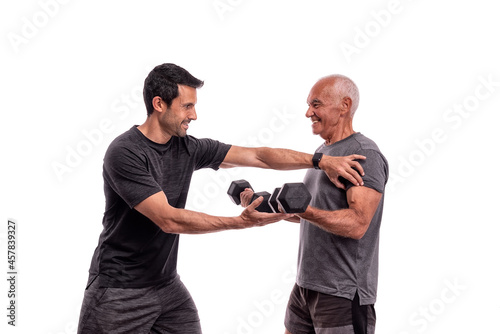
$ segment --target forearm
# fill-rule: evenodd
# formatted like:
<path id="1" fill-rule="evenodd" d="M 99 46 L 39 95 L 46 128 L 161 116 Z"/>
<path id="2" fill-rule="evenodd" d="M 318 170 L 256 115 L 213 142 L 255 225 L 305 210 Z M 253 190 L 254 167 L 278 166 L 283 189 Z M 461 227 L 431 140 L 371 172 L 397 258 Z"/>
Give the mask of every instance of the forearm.
<path id="1" fill-rule="evenodd" d="M 263 148 L 258 148 L 256 155 L 259 161 L 260 161 L 268 168 L 278 170 L 289 170 L 311 168 L 313 167 L 312 162 L 312 155 L 305 153 L 291 150 L 287 149 L 273 148 L 261 147 Z"/>
<path id="2" fill-rule="evenodd" d="M 363 185 L 363 180 L 361 176 L 364 172 L 360 164 L 352 159 L 364 159 L 364 156 L 356 155 L 352 155 L 345 157 L 324 156 L 319 162 L 318 167 L 326 173 L 332 183 L 339 188 L 345 189 L 345 185 L 339 180 L 340 175 L 346 180 L 356 186 Z M 259 148 L 256 155 L 259 161 L 267 168 L 279 170 L 289 170 L 310 168 L 314 168 L 312 160 L 313 155 L 286 149 Z"/>
<path id="3" fill-rule="evenodd" d="M 267 169 L 286 170 L 301 169 L 313 167 L 312 162 L 312 155 L 295 151 L 288 149 L 263 147 L 255 148 L 249 148 L 236 146 L 232 146 L 220 167 L 222 168 L 243 167 L 254 167 Z"/>
<path id="4" fill-rule="evenodd" d="M 255 210 L 261 203 L 263 199 L 262 197 L 256 200 L 237 217 L 226 217 L 214 216 L 199 212 L 176 208 L 169 205 L 166 197 L 163 191 L 159 191 L 145 199 L 133 208 L 156 224 L 166 233 L 174 233 L 197 234 L 221 231 L 231 229 L 240 229 L 258 226 L 263 226 L 284 219 L 290 218 L 292 214 L 272 213 L 265 213 Z"/>
<path id="5" fill-rule="evenodd" d="M 306 212 L 296 215 L 308 221 L 324 230 L 333 234 L 358 240 L 362 238 L 366 231 L 369 223 L 367 224 L 362 214 L 353 209 L 344 209 L 332 211 L 323 210 L 309 206 L 306 211 Z"/>
<path id="6" fill-rule="evenodd" d="M 225 159 L 220 166 L 221 168 L 244 167 L 253 167 L 280 170 L 286 170 L 305 169 L 314 167 L 312 161 L 313 155 L 288 149 L 262 147 L 258 148 L 249 148 L 236 146 L 232 146 L 226 155 Z M 334 184 L 341 189 L 345 189 L 345 185 L 339 181 L 339 176 L 356 185 L 362 185 L 363 181 L 360 175 L 364 173 L 362 167 L 355 159 L 363 159 L 366 157 L 359 155 L 353 154 L 348 156 L 342 157 L 323 156 L 319 163 L 319 168 L 323 170 Z"/>
<path id="7" fill-rule="evenodd" d="M 168 214 L 164 215 L 156 221 L 157 223 L 163 231 L 167 233 L 186 234 L 198 234 L 222 231 L 232 229 L 240 229 L 251 226 L 245 225 L 242 217 L 226 217 L 214 216 L 199 212 L 192 211 L 184 209 L 180 209 L 172 208 Z"/>
<path id="8" fill-rule="evenodd" d="M 214 216 L 199 212 L 176 208 L 169 205 L 166 197 L 163 192 L 159 192 L 144 200 L 135 207 L 136 210 L 148 218 L 162 229 L 166 233 L 182 233 L 193 234 L 215 232 L 230 229 L 236 229 L 258 225 L 259 221 L 249 221 L 242 215 L 235 217 L 222 217 Z"/>

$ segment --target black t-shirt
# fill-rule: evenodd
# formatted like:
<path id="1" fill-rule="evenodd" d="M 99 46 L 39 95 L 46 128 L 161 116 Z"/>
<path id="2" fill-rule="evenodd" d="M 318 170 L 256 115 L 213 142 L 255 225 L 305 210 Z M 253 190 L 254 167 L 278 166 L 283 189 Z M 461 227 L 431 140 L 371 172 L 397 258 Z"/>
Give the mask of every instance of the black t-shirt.
<path id="1" fill-rule="evenodd" d="M 231 146 L 209 139 L 198 139 L 191 136 L 181 137 L 172 137 L 167 144 L 160 144 L 150 141 L 134 126 L 114 140 L 110 145 L 104 157 L 103 174 L 106 203 L 103 221 L 103 228 L 94 254 L 89 272 L 89 285 L 98 274 L 101 287 L 136 288 L 149 286 L 168 281 L 177 275 L 176 268 L 179 235 L 166 233 L 150 220 L 134 209 L 136 205 L 157 192 L 164 191 L 170 205 L 177 208 L 184 208 L 193 171 L 203 168 L 218 169 Z"/>

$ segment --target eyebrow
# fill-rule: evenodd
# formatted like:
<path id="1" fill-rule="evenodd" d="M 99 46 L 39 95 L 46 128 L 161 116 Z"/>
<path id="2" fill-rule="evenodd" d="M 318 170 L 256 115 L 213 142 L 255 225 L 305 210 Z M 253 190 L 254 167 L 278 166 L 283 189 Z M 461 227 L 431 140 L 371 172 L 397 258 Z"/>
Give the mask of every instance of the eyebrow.
<path id="1" fill-rule="evenodd" d="M 310 102 L 308 102 L 308 105 L 315 104 L 323 104 L 322 101 L 317 98 L 314 99 Z"/>

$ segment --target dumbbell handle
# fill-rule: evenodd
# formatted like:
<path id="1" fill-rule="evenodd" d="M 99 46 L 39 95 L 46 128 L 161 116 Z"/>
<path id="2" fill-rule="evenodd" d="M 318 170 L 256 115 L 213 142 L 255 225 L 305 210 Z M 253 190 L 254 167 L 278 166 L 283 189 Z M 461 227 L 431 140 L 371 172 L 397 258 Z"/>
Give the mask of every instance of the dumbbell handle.
<path id="1" fill-rule="evenodd" d="M 249 188 L 253 190 L 249 182 L 243 179 L 241 180 L 237 180 L 232 182 L 227 192 L 227 193 L 234 204 L 239 205 L 241 204 L 240 197 L 241 192 L 243 192 L 245 188 Z"/>
<path id="2" fill-rule="evenodd" d="M 261 191 L 263 192 L 258 192 L 253 194 L 251 201 L 252 202 L 258 198 L 262 196 L 264 198 L 262 202 L 259 206 L 256 207 L 256 211 L 262 212 L 273 213 L 273 210 L 270 205 L 269 202 L 271 195 L 271 194 L 266 191 Z"/>
<path id="3" fill-rule="evenodd" d="M 274 213 L 279 213 L 279 205 L 277 199 L 277 197 L 280 191 L 281 191 L 281 187 L 277 187 L 273 192 L 273 193 L 269 199 L 269 205 Z"/>
<path id="4" fill-rule="evenodd" d="M 237 180 L 232 182 L 227 192 L 227 193 L 231 199 L 236 205 L 240 205 L 241 201 L 240 196 L 243 191 L 247 188 L 253 189 L 248 181 L 243 179 Z M 263 196 L 264 198 L 263 202 L 258 206 L 257 206 L 256 210 L 262 212 L 267 212 L 271 213 L 273 212 L 269 205 L 268 201 L 271 195 L 267 192 L 260 192 L 258 193 L 254 193 L 253 198 L 252 196 L 251 203 L 260 196 Z"/>

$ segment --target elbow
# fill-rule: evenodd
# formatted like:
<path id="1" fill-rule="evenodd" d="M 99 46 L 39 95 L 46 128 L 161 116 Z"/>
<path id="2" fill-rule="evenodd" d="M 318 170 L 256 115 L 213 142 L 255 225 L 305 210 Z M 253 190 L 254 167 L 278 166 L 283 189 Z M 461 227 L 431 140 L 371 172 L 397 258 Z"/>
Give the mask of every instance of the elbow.
<path id="1" fill-rule="evenodd" d="M 177 233 L 175 229 L 171 224 L 163 223 L 160 226 L 160 228 L 164 233 L 177 234 L 178 232 Z"/>
<path id="2" fill-rule="evenodd" d="M 156 220 L 154 221 L 160 228 L 164 233 L 173 234 L 179 234 L 188 232 L 184 223 L 182 222 L 185 220 L 184 213 L 183 209 L 170 208 L 169 210 L 163 210 L 157 214 Z"/>
<path id="3" fill-rule="evenodd" d="M 160 223 L 156 223 L 161 230 L 162 232 L 167 233 L 174 233 L 175 229 L 173 227 L 169 222 L 163 221 Z"/>
<path id="4" fill-rule="evenodd" d="M 355 240 L 361 240 L 367 232 L 369 225 L 370 222 L 366 223 L 367 222 L 358 222 L 355 228 L 351 230 L 348 237 Z"/>
<path id="5" fill-rule="evenodd" d="M 351 216 L 351 223 L 352 229 L 348 232 L 350 232 L 348 236 L 348 237 L 353 239 L 356 240 L 360 240 L 363 238 L 367 231 L 371 222 L 371 217 L 369 217 L 353 209 L 354 215 Z"/>
<path id="6" fill-rule="evenodd" d="M 274 158 L 276 154 L 273 150 L 273 149 L 266 147 L 260 147 L 255 149 L 254 165 L 251 167 L 255 167 L 265 169 L 280 169 L 278 165 L 272 163 L 273 159 Z"/>
<path id="7" fill-rule="evenodd" d="M 364 236 L 366 232 L 366 230 L 360 229 L 356 229 L 351 233 L 350 233 L 349 237 L 352 239 L 357 240 L 361 240 Z"/>
<path id="8" fill-rule="evenodd" d="M 171 222 L 165 223 L 160 227 L 163 232 L 166 233 L 170 234 L 174 234 L 191 233 L 190 231 L 183 228 L 178 224 L 174 222 L 170 221 Z"/>
<path id="9" fill-rule="evenodd" d="M 181 233 L 180 228 L 179 230 L 179 225 L 175 223 L 172 219 L 166 218 L 161 218 L 154 221 L 157 226 L 163 231 L 161 232 L 172 234 L 177 234 Z"/>

